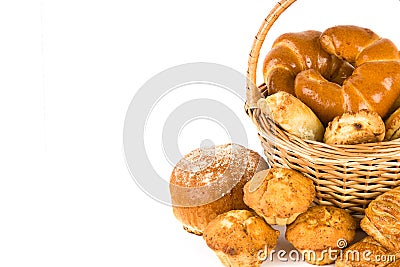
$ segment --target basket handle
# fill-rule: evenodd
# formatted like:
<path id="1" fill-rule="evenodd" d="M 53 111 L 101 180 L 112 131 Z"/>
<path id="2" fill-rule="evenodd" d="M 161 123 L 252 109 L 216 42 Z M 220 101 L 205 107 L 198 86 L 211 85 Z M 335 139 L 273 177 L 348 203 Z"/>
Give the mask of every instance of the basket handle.
<path id="1" fill-rule="evenodd" d="M 246 110 L 257 108 L 257 102 L 262 96 L 260 91 L 256 84 L 256 76 L 257 66 L 261 48 L 267 34 L 274 23 L 283 12 L 297 0 L 280 0 L 274 7 L 265 19 L 262 24 L 255 38 L 249 55 L 247 75 L 246 95 L 247 101 L 245 106 Z"/>

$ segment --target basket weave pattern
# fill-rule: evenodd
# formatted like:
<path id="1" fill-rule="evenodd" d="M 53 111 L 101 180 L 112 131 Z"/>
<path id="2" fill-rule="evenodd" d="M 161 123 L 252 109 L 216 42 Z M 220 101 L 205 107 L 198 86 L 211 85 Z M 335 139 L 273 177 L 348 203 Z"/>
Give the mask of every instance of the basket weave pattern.
<path id="1" fill-rule="evenodd" d="M 368 203 L 379 195 L 400 184 L 400 140 L 385 142 L 354 145 L 329 145 L 319 142 L 301 139 L 288 133 L 275 124 L 272 120 L 261 113 L 256 104 L 258 100 L 266 95 L 267 87 L 263 84 L 256 87 L 256 71 L 262 45 L 270 28 L 278 18 L 295 0 L 283 0 L 276 4 L 262 24 L 253 44 L 248 63 L 247 81 L 247 101 L 245 107 L 246 112 L 257 127 L 267 162 L 274 167 L 287 167 L 301 172 L 314 181 L 317 192 L 316 204 L 334 205 L 345 209 L 357 218 L 361 218 Z"/>

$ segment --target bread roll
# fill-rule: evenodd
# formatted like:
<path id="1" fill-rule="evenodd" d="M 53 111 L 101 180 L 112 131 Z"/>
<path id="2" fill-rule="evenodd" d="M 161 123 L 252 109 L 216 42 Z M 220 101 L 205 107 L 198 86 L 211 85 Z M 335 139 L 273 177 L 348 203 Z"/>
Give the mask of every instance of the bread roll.
<path id="1" fill-rule="evenodd" d="M 370 143 L 383 141 L 385 134 L 385 125 L 378 113 L 366 110 L 362 110 L 355 113 L 351 113 L 347 112 L 337 117 L 331 122 L 329 123 L 324 135 L 324 142 L 328 144 L 337 144 L 341 145 L 345 144 L 349 145 L 351 144 Z"/>
<path id="2" fill-rule="evenodd" d="M 264 170 L 256 173 L 250 181 L 245 184 L 244 191 L 244 202 L 258 214 L 265 219 L 267 223 L 271 224 L 284 225 L 292 223 L 296 219 L 298 215 L 306 211 L 312 203 L 316 195 L 315 188 L 313 181 L 297 171 L 289 169 L 276 167 L 268 170 Z"/>
<path id="3" fill-rule="evenodd" d="M 282 91 L 271 95 L 264 99 L 260 99 L 257 104 L 263 113 L 270 118 L 281 127 L 288 132 L 303 139 L 309 140 L 322 141 L 323 135 L 325 130 L 322 124 L 315 114 L 302 102 L 291 94 Z"/>
<path id="4" fill-rule="evenodd" d="M 355 238 L 356 223 L 352 216 L 342 209 L 331 206 L 314 206 L 304 213 L 300 214 L 294 222 L 287 227 L 286 234 L 286 239 L 298 250 L 303 253 L 305 259 L 308 263 L 316 265 L 324 265 L 332 263 L 339 252 L 341 242 L 349 243 Z M 327 252 L 328 248 L 337 252 L 332 252 L 331 255 Z"/>
<path id="5" fill-rule="evenodd" d="M 233 210 L 220 215 L 208 224 L 204 231 L 203 237 L 207 244 L 216 254 L 224 265 L 228 267 L 254 267 L 261 266 L 263 259 L 259 256 L 270 251 L 276 246 L 279 235 L 279 231 L 275 230 L 271 227 L 260 217 L 253 212 L 245 210 Z"/>
<path id="6" fill-rule="evenodd" d="M 201 235 L 206 225 L 218 215 L 233 209 L 248 209 L 243 200 L 243 186 L 256 172 L 267 168 L 267 164 L 263 158 L 257 153 L 238 144 L 226 144 L 211 147 L 193 150 L 178 162 L 174 168 L 170 178 L 170 190 L 173 207 L 173 211 L 176 218 L 182 223 L 185 230 L 193 234 Z"/>

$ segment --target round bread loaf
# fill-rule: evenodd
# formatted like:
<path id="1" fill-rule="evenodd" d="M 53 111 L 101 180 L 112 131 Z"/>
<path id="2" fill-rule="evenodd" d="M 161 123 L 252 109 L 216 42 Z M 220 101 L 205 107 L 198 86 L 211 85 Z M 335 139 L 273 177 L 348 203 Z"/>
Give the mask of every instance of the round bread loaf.
<path id="1" fill-rule="evenodd" d="M 257 153 L 238 144 L 225 144 L 211 147 L 195 149 L 185 156 L 177 163 L 172 172 L 170 179 L 170 191 L 174 215 L 182 223 L 185 230 L 194 234 L 201 235 L 206 225 L 220 214 L 235 209 L 249 209 L 243 201 L 243 187 L 247 181 L 251 179 L 255 172 L 268 168 L 268 166 L 264 159 Z"/>

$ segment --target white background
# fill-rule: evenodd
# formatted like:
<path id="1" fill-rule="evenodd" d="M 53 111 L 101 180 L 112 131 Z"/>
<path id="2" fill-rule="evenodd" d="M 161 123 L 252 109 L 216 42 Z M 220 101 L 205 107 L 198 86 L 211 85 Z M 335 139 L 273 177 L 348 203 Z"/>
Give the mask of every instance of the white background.
<path id="1" fill-rule="evenodd" d="M 0 228 L 0 266 L 220 266 L 219 262 L 200 237 L 187 234 L 173 217 L 171 208 L 158 203 L 147 196 L 136 186 L 125 165 L 123 153 L 122 135 L 125 113 L 134 94 L 147 80 L 161 71 L 179 64 L 199 61 L 219 63 L 245 73 L 251 44 L 260 24 L 275 2 L 270 0 L 254 1 L 205 0 L 201 1 L 156 0 L 140 1 L 83 1 L 0 1 Z M 399 0 L 373 1 L 327 1 L 307 0 L 296 3 L 276 24 L 266 45 L 279 33 L 311 29 L 322 30 L 335 24 L 356 24 L 370 28 L 400 44 L 398 11 L 400 7 Z M 183 154 L 199 145 L 201 136 L 189 134 L 179 143 Z M 243 122 L 249 133 L 249 146 L 256 151 L 261 151 L 255 131 L 243 113 Z M 159 171 L 168 180 L 168 167 Z M 242 113 L 243 105 L 231 107 Z M 195 123 L 192 129 L 187 133 L 197 133 Z"/>

